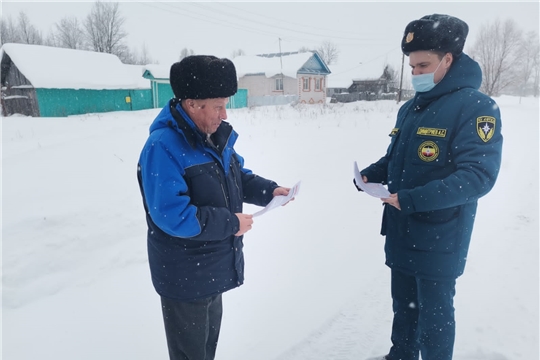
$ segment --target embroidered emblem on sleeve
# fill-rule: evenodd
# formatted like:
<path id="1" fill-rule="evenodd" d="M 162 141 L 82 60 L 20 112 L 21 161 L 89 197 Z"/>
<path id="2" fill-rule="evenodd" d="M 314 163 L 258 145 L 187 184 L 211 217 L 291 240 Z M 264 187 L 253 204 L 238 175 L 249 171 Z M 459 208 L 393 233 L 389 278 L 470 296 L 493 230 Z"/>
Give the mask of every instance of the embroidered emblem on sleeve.
<path id="1" fill-rule="evenodd" d="M 425 141 L 419 146 L 418 151 L 418 155 L 420 159 L 426 162 L 430 162 L 436 160 L 439 155 L 439 148 L 435 142 L 431 141 Z"/>
<path id="2" fill-rule="evenodd" d="M 394 128 L 389 135 L 390 136 L 394 136 L 399 132 L 399 128 Z"/>
<path id="3" fill-rule="evenodd" d="M 483 142 L 487 142 L 493 137 L 495 130 L 496 120 L 494 117 L 488 116 L 481 116 L 476 119 L 477 125 L 477 132 L 479 136 L 482 140 Z"/>

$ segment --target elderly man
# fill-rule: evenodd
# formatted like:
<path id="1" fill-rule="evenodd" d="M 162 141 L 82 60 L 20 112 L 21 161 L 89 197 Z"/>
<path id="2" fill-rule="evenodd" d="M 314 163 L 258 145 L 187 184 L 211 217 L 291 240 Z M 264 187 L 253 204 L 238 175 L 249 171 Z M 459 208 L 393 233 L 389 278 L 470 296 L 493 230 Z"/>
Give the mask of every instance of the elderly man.
<path id="1" fill-rule="evenodd" d="M 420 353 L 423 360 L 452 360 L 455 335 L 455 326 L 453 302 L 456 280 L 464 271 L 478 200 L 489 192 L 494 185 L 500 168 L 502 147 L 501 122 L 499 108 L 493 99 L 478 91 L 482 78 L 481 69 L 475 61 L 462 52 L 468 32 L 468 24 L 452 16 L 435 14 L 412 21 L 406 26 L 401 43 L 403 53 L 409 57 L 415 96 L 400 108 L 395 126 L 390 132 L 390 144 L 385 155 L 375 163 L 361 171 L 363 181 L 387 184 L 391 195 L 383 200 L 384 206 L 381 234 L 386 236 L 385 249 L 387 266 L 391 268 L 391 290 L 394 316 L 389 354 L 377 359 L 396 360 L 417 360 Z"/>
<path id="2" fill-rule="evenodd" d="M 215 357 L 222 315 L 222 293 L 242 285 L 244 278 L 243 235 L 252 228 L 252 216 L 242 212 L 243 201 L 265 207 L 276 195 L 287 195 L 289 190 L 253 173 L 244 167 L 244 160 L 233 148 L 238 135 L 227 121 L 226 105 L 229 97 L 237 92 L 237 75 L 232 61 L 211 56 L 190 56 L 171 66 L 170 81 L 175 97 L 163 108 L 150 127 L 150 134 L 141 152 L 138 167 L 138 178 L 148 225 L 148 254 L 153 286 L 160 295 L 170 360 L 211 360 Z"/>

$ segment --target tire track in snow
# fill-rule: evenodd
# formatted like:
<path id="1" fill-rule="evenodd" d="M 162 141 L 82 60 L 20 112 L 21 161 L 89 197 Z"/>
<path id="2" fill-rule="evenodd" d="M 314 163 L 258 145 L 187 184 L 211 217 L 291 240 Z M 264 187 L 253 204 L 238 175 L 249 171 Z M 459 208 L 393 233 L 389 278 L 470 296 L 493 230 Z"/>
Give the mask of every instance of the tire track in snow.
<path id="1" fill-rule="evenodd" d="M 358 291 L 358 295 L 353 299 L 347 302 L 340 311 L 326 322 L 318 329 L 314 331 L 303 340 L 274 359 L 276 360 L 361 360 L 376 355 L 384 355 L 388 350 L 389 338 L 392 316 L 390 299 L 383 301 L 379 300 L 389 297 L 389 281 L 384 281 L 383 276 L 372 278 L 368 286 Z"/>

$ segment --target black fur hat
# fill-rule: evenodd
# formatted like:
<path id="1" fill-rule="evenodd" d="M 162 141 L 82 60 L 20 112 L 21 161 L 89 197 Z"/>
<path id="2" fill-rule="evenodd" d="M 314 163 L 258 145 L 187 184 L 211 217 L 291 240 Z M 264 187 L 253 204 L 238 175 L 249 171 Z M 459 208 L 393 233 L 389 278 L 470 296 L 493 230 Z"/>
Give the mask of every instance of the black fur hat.
<path id="1" fill-rule="evenodd" d="M 175 97 L 180 100 L 189 99 L 226 98 L 234 95 L 237 91 L 237 77 L 234 64 L 228 59 L 220 59 L 214 56 L 200 55 L 194 55 L 183 58 L 180 62 L 175 63 L 171 66 L 170 73 L 170 83 Z"/>
<path id="2" fill-rule="evenodd" d="M 403 53 L 408 56 L 412 52 L 422 50 L 431 50 L 451 53 L 455 56 L 459 56 L 462 53 L 469 28 L 465 22 L 455 17 L 447 15 L 434 14 L 422 17 L 421 19 L 412 21 L 406 26 L 402 40 L 401 45 Z"/>

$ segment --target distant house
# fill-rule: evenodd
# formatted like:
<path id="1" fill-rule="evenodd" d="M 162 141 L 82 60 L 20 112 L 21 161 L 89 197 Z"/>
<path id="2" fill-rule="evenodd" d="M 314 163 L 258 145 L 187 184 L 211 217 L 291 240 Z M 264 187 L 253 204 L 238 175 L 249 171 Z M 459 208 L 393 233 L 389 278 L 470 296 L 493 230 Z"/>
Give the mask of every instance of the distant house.
<path id="1" fill-rule="evenodd" d="M 253 56 L 239 56 L 233 59 L 236 69 L 240 87 L 248 90 L 248 106 L 287 104 L 294 101 L 307 104 L 326 103 L 326 83 L 327 77 L 331 72 L 322 58 L 315 52 L 288 52 L 284 53 L 265 54 Z"/>
<path id="2" fill-rule="evenodd" d="M 332 72 L 328 77 L 327 81 L 326 96 L 330 98 L 336 94 L 349 94 L 349 89 L 353 82 L 352 78 L 356 78 L 358 65 L 341 66 L 337 65 L 330 65 Z"/>
<path id="3" fill-rule="evenodd" d="M 399 83 L 395 78 L 394 74 L 390 73 L 391 69 L 386 64 L 376 63 L 363 64 L 359 63 L 355 65 L 332 66 L 333 73 L 329 78 L 328 83 L 327 96 L 331 97 L 331 102 L 349 102 L 361 100 L 369 100 L 396 99 L 399 88 Z"/>
<path id="4" fill-rule="evenodd" d="M 0 48 L 1 74 L 1 100 L 3 116 L 19 114 L 37 117 L 59 117 L 78 114 L 117 111 L 126 111 L 152 108 L 152 101 L 149 81 L 143 78 L 141 66 L 123 64 L 117 56 L 110 54 L 45 46 L 7 43 Z"/>
<path id="5" fill-rule="evenodd" d="M 174 94 L 170 85 L 170 66 L 156 65 L 144 65 L 143 77 L 150 80 L 153 102 L 153 108 L 161 108 L 165 106 L 172 97 L 174 97 Z M 247 107 L 247 90 L 239 88 L 236 94 L 230 97 L 226 108 L 238 108 Z"/>

